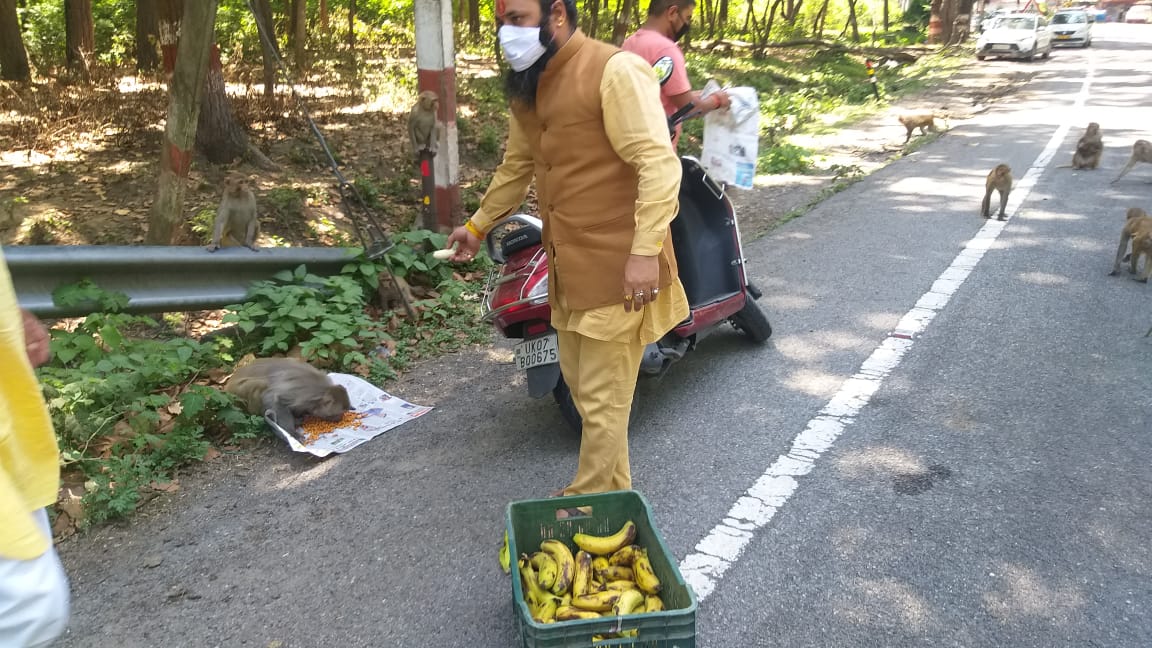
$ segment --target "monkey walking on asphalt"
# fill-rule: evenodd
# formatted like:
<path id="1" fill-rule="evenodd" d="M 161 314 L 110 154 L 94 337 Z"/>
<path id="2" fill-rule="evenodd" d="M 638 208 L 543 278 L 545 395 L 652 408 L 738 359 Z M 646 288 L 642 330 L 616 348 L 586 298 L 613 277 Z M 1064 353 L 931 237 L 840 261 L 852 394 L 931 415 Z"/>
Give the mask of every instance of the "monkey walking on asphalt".
<path id="1" fill-rule="evenodd" d="M 904 144 L 908 143 L 915 129 L 920 128 L 920 135 L 926 135 L 928 130 L 935 132 L 939 132 L 934 122 L 935 116 L 931 113 L 924 113 L 922 114 L 916 114 L 902 115 L 898 117 L 899 122 L 905 127 L 907 132 Z"/>
<path id="2" fill-rule="evenodd" d="M 1152 272 L 1152 218 L 1141 208 L 1133 207 L 1128 209 L 1125 223 L 1123 227 L 1112 270 L 1109 274 L 1113 276 L 1119 274 L 1121 263 L 1126 260 L 1130 263 L 1129 270 L 1137 281 L 1147 282 Z M 1144 257 L 1144 267 L 1142 275 L 1137 275 L 1140 257 Z M 1129 256 L 1124 256 L 1131 243 L 1131 250 Z"/>
<path id="3" fill-rule="evenodd" d="M 1145 140 L 1137 140 L 1133 146 L 1133 151 L 1130 159 L 1115 180 L 1112 181 L 1113 184 L 1121 179 L 1125 174 L 1129 172 L 1136 163 L 1140 162 L 1152 164 L 1152 142 Z"/>
<path id="4" fill-rule="evenodd" d="M 214 252 L 220 248 L 222 243 L 230 241 L 236 245 L 242 245 L 257 252 L 256 241 L 259 230 L 259 225 L 255 195 L 248 186 L 247 180 L 241 176 L 234 175 L 224 179 L 224 193 L 214 223 L 214 230 L 211 244 L 206 247 L 207 251 Z"/>
<path id="5" fill-rule="evenodd" d="M 1000 200 L 998 220 L 1006 220 L 1005 208 L 1012 186 L 1012 177 L 1010 167 L 1005 164 L 998 164 L 988 175 L 986 181 L 986 191 L 983 199 L 981 211 L 983 218 L 990 218 L 991 197 L 993 190 L 998 191 Z"/>
<path id="6" fill-rule="evenodd" d="M 419 94 L 416 102 L 411 109 L 408 121 L 408 128 L 413 154 L 417 156 L 423 151 L 427 151 L 435 157 L 442 128 L 437 121 L 437 115 L 439 99 L 435 92 L 429 91 L 424 91 Z"/>
<path id="7" fill-rule="evenodd" d="M 235 370 L 224 390 L 240 398 L 251 414 L 270 415 L 280 427 L 297 438 L 297 427 L 304 416 L 312 416 L 331 421 L 339 421 L 345 412 L 352 409 L 349 395 L 344 387 L 336 384 L 323 372 L 302 361 L 286 358 L 257 359 Z"/>

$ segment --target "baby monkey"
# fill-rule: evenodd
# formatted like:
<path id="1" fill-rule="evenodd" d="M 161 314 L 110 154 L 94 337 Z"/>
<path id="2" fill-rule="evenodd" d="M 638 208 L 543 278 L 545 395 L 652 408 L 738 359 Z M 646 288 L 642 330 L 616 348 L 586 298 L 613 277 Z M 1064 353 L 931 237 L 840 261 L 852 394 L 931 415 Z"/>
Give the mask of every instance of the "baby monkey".
<path id="1" fill-rule="evenodd" d="M 1071 168 L 1076 169 L 1097 169 L 1104 148 L 1098 122 L 1090 122 L 1084 134 L 1079 140 L 1073 158 Z"/>
<path id="2" fill-rule="evenodd" d="M 259 230 L 259 225 L 255 195 L 249 187 L 246 178 L 233 174 L 224 180 L 224 193 L 214 223 L 213 239 L 210 245 L 206 246 L 207 251 L 214 252 L 221 247 L 221 243 L 230 241 L 236 245 L 243 245 L 256 252 L 256 240 Z"/>
<path id="3" fill-rule="evenodd" d="M 344 387 L 336 384 L 323 372 L 302 361 L 286 358 L 257 359 L 236 369 L 224 390 L 240 398 L 251 414 L 262 414 L 271 418 L 283 429 L 301 441 L 296 428 L 304 416 L 312 416 L 331 421 L 339 421 L 345 412 L 352 409 L 349 395 Z"/>
<path id="4" fill-rule="evenodd" d="M 903 115 L 898 117 L 899 122 L 905 127 L 907 132 L 904 144 L 908 143 L 915 129 L 920 128 L 920 135 L 926 135 L 928 129 L 934 132 L 938 132 L 934 122 L 935 116 L 931 113 Z"/>
<path id="5" fill-rule="evenodd" d="M 1152 164 L 1152 142 L 1145 140 L 1137 140 L 1133 146 L 1133 151 L 1130 159 L 1115 180 L 1111 181 L 1114 183 L 1121 179 L 1127 173 L 1128 173 L 1137 162 L 1149 163 Z"/>
<path id="6" fill-rule="evenodd" d="M 1012 186 L 1012 177 L 1010 167 L 1005 164 L 999 164 L 989 173 L 986 179 L 986 191 L 983 199 L 981 211 L 982 216 L 987 219 L 991 217 L 990 207 L 991 203 L 991 197 L 993 190 L 998 191 L 1000 200 L 999 220 L 1006 220 L 1005 208 Z"/>
<path id="7" fill-rule="evenodd" d="M 1138 281 L 1147 282 L 1152 272 L 1152 218 L 1142 209 L 1133 207 L 1128 209 L 1125 223 L 1123 227 L 1112 270 L 1109 274 L 1114 276 L 1119 273 L 1120 267 L 1123 260 L 1128 260 L 1130 264 L 1129 269 L 1132 274 L 1137 274 L 1138 265 L 1140 257 L 1144 256 L 1144 265 L 1143 274 L 1135 277 Z M 1123 257 L 1128 250 L 1129 243 L 1131 243 L 1131 251 L 1129 257 Z"/>

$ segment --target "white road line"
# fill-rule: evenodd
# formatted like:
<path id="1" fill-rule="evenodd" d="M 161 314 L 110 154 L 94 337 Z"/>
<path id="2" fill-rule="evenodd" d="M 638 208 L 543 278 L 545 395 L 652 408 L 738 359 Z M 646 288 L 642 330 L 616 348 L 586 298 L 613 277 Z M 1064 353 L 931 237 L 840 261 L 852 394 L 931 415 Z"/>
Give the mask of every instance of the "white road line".
<path id="1" fill-rule="evenodd" d="M 768 524 L 799 488 L 799 479 L 811 472 L 817 461 L 846 429 L 913 345 L 918 334 L 922 333 L 960 287 L 1002 231 L 1007 221 L 988 220 L 910 311 L 905 314 L 896 327 L 863 363 L 857 373 L 846 380 L 832 398 L 794 439 L 789 454 L 780 456 L 733 505 L 722 522 L 715 526 L 680 564 L 680 570 L 701 601 L 714 591 L 719 580 L 739 558 L 758 530 Z M 1024 176 L 1013 189 L 1006 212 L 1009 219 L 1014 216 L 1061 145 L 1072 124 L 1066 118 Z M 1090 58 L 1087 72 L 1069 115 L 1078 114 L 1087 101 L 1094 72 Z"/>

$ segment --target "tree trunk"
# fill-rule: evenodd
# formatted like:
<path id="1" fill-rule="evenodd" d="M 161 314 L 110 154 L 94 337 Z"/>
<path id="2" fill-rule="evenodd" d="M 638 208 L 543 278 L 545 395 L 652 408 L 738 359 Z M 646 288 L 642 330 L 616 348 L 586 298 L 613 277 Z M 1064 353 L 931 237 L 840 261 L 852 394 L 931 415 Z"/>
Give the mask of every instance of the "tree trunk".
<path id="1" fill-rule="evenodd" d="M 480 40 L 481 36 L 481 22 L 479 0 L 468 0 L 468 20 L 469 36 L 474 42 Z"/>
<path id="2" fill-rule="evenodd" d="M 824 18 L 826 15 L 829 3 L 829 0 L 824 0 L 814 19 L 813 28 L 813 38 L 822 38 L 824 22 Z"/>
<path id="3" fill-rule="evenodd" d="M 890 29 L 889 1 L 889 0 L 883 0 L 883 29 L 886 34 Z"/>
<path id="4" fill-rule="evenodd" d="M 152 208 L 146 243 L 153 245 L 170 245 L 183 219 L 183 205 L 188 173 L 192 158 L 192 147 L 196 134 L 200 103 L 214 43 L 214 29 L 218 0 L 196 0 L 188 3 L 185 14 L 173 23 L 170 19 L 161 23 L 161 33 L 163 37 L 165 25 L 183 30 L 176 49 L 175 64 L 169 87 L 169 106 L 167 116 L 157 199 Z M 166 0 L 165 4 L 173 4 L 173 0 Z"/>
<path id="5" fill-rule="evenodd" d="M 601 4 L 600 0 L 586 0 L 585 6 L 586 16 L 586 30 L 588 35 L 596 39 L 599 27 L 599 21 L 601 10 Z"/>
<path id="6" fill-rule="evenodd" d="M 217 164 L 227 164 L 245 156 L 249 149 L 248 137 L 243 127 L 235 117 L 230 100 L 226 93 L 218 47 L 214 43 L 211 48 L 209 69 L 206 76 L 195 140 L 196 150 L 202 153 L 211 162 Z"/>
<path id="7" fill-rule="evenodd" d="M 930 15 L 927 42 L 930 44 L 940 44 L 943 40 L 942 24 L 943 16 L 942 16 L 944 0 L 932 0 L 930 7 Z"/>
<path id="8" fill-rule="evenodd" d="M 86 81 L 90 79 L 90 64 L 94 50 L 94 27 L 91 0 L 64 0 L 65 16 L 66 59 L 69 69 L 79 72 Z"/>
<path id="9" fill-rule="evenodd" d="M 354 51 L 356 46 L 355 19 L 357 6 L 356 5 L 356 0 L 348 0 L 349 7 L 348 14 L 348 21 L 347 44 L 350 50 Z"/>
<path id="10" fill-rule="evenodd" d="M 137 70 L 142 72 L 155 70 L 160 65 L 156 47 L 159 41 L 158 30 L 157 8 L 155 0 L 137 0 L 135 37 L 136 41 L 136 56 Z"/>
<path id="11" fill-rule="evenodd" d="M 158 20 L 157 25 L 163 65 L 165 72 L 171 75 L 175 68 L 180 29 L 183 13 L 183 0 L 158 0 L 157 9 Z"/>
<path id="12" fill-rule="evenodd" d="M 627 36 L 630 30 L 630 25 L 633 13 L 637 5 L 637 0 L 622 0 L 619 13 L 617 15 L 612 35 L 612 41 L 615 45 L 619 46 Z"/>
<path id="13" fill-rule="evenodd" d="M 728 23 L 729 4 L 729 0 L 719 0 L 718 17 L 718 27 L 717 31 L 719 39 L 725 36 L 727 21 Z"/>
<path id="14" fill-rule="evenodd" d="M 327 34 L 329 33 L 329 19 L 328 0 L 319 0 L 318 11 L 318 20 L 322 33 Z"/>
<path id="15" fill-rule="evenodd" d="M 846 21 L 845 30 L 846 30 L 850 27 L 852 31 L 853 42 L 860 43 L 860 38 L 857 21 L 856 10 L 856 0 L 848 0 L 849 14 Z"/>
<path id="16" fill-rule="evenodd" d="M 279 53 L 278 46 L 276 42 L 272 12 L 270 0 L 255 0 L 256 17 L 259 22 L 259 26 L 268 39 L 261 37 L 260 41 L 262 50 L 264 97 L 269 100 L 274 98 L 277 75 L 277 65 L 276 58 Z"/>
<path id="17" fill-rule="evenodd" d="M 768 14 L 764 22 L 763 36 L 760 42 L 761 46 L 767 43 L 771 40 L 771 35 L 774 24 L 774 19 L 779 8 L 783 0 L 775 0 L 767 9 Z"/>
<path id="18" fill-rule="evenodd" d="M 295 68 L 303 70 L 306 66 L 307 16 L 307 0 L 293 0 L 292 7 L 292 43 Z"/>
<path id="19" fill-rule="evenodd" d="M 0 0 L 0 79 L 15 81 L 30 81 L 30 69 L 17 14 L 16 0 Z"/>

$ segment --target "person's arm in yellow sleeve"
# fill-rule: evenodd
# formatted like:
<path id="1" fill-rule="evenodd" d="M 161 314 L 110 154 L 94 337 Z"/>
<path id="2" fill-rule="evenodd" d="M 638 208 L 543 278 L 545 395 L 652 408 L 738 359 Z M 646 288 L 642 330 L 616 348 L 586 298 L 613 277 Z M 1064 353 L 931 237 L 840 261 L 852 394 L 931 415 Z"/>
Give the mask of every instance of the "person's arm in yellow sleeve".
<path id="1" fill-rule="evenodd" d="M 468 220 L 481 233 L 485 233 L 495 222 L 504 217 L 522 204 L 526 197 L 528 188 L 534 176 L 534 163 L 527 138 L 518 120 L 511 115 L 505 155 L 480 203 L 479 210 Z"/>
<path id="2" fill-rule="evenodd" d="M 677 213 L 679 188 L 681 179 L 681 164 L 672 146 L 666 118 L 659 98 L 660 88 L 649 65 L 640 57 L 628 52 L 622 52 L 609 58 L 601 84 L 601 100 L 606 133 L 616 153 L 637 171 L 639 177 L 638 196 L 635 207 L 636 226 L 631 253 L 640 256 L 654 256 L 658 254 L 666 237 L 669 224 Z"/>

